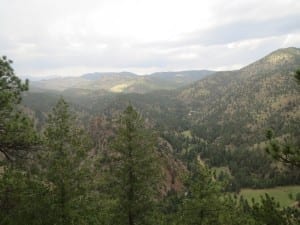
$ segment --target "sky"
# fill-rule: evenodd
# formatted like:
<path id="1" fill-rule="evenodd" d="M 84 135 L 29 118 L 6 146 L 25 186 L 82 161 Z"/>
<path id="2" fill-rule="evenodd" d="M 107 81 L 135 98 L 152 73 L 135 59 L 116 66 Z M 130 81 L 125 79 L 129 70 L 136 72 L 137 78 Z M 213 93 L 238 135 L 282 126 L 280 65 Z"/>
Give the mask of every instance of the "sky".
<path id="1" fill-rule="evenodd" d="M 140 74 L 147 74 L 160 71 L 173 71 L 198 69 L 229 70 L 238 69 L 262 57 L 279 48 L 292 47 L 300 47 L 300 0 L 294 0 L 152 0 L 0 0 L 0 55 L 5 55 L 14 61 L 13 66 L 17 75 L 41 77 L 50 76 L 78 76 L 85 73 L 115 71 L 128 71 Z"/>

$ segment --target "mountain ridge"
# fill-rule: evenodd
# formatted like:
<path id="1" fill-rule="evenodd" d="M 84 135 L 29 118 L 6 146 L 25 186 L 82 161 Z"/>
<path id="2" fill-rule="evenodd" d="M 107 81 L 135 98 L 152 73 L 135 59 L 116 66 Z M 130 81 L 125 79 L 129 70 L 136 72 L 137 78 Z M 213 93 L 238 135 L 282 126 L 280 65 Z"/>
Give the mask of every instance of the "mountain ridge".
<path id="1" fill-rule="evenodd" d="M 191 71 L 165 72 L 160 72 L 147 75 L 139 75 L 129 72 L 99 72 L 84 74 L 79 77 L 65 77 L 55 78 L 47 80 L 35 81 L 31 82 L 33 87 L 39 89 L 63 91 L 67 89 L 85 89 L 94 90 L 101 89 L 112 92 L 121 92 L 130 93 L 134 92 L 139 93 L 145 93 L 157 90 L 169 90 L 184 86 L 211 74 L 216 71 L 202 70 L 193 70 Z"/>
<path id="2" fill-rule="evenodd" d="M 195 129 L 199 136 L 205 135 L 212 142 L 223 142 L 224 145 L 230 145 L 230 142 L 253 144 L 264 140 L 264 133 L 266 129 L 273 128 L 279 136 L 294 132 L 294 135 L 299 136 L 297 129 L 300 119 L 300 108 L 299 87 L 296 83 L 293 76 L 295 70 L 300 68 L 300 49 L 296 48 L 288 48 L 275 51 L 255 62 L 239 70 L 223 72 L 218 72 L 212 75 L 194 83 L 189 86 L 184 88 L 177 93 L 177 97 L 180 101 L 185 103 L 186 107 L 192 112 L 189 118 L 194 123 Z M 274 121 L 281 121 L 280 125 Z M 207 130 L 203 133 L 201 129 Z"/>
<path id="3" fill-rule="evenodd" d="M 265 135 L 266 129 L 273 129 L 276 139 L 283 140 L 300 141 L 300 87 L 296 82 L 293 76 L 296 69 L 300 68 L 300 48 L 278 50 L 255 62 L 239 70 L 219 72 L 210 75 L 189 85 L 171 90 L 157 90 L 143 94 L 139 93 L 114 93 L 109 91 L 78 89 L 67 89 L 62 92 L 26 93 L 23 99 L 24 108 L 31 110 L 34 118 L 38 120 L 37 124 L 43 124 L 51 107 L 61 95 L 69 102 L 72 108 L 84 123 L 88 125 L 93 117 L 103 117 L 110 121 L 117 117 L 129 104 L 133 105 L 141 114 L 149 126 L 157 131 L 159 136 L 164 139 L 171 148 L 170 153 L 176 159 L 188 166 L 189 162 L 196 157 L 211 167 L 226 167 L 231 175 L 235 177 L 242 187 L 263 187 L 258 185 L 281 185 L 289 174 L 285 174 L 278 180 L 278 171 L 274 173 L 274 164 L 269 162 L 263 150 L 267 141 Z M 244 165 L 240 158 L 242 154 L 246 162 L 250 157 L 253 162 L 259 161 L 267 167 L 254 168 L 249 164 Z M 265 179 L 272 176 L 272 182 Z M 280 57 L 287 60 L 279 61 Z M 273 60 L 274 56 L 278 60 Z M 245 170 L 240 170 L 242 166 Z"/>

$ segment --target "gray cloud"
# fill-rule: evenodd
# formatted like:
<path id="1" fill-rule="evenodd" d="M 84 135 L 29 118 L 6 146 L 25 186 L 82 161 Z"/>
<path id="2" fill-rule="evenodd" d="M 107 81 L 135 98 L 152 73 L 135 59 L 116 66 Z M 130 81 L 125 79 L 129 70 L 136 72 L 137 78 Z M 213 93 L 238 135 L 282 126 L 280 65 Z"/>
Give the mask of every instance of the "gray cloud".
<path id="1" fill-rule="evenodd" d="M 214 0 L 212 6 L 207 6 L 208 16 L 212 21 L 201 21 L 201 14 L 206 12 L 206 8 L 201 12 L 200 1 L 188 0 L 185 5 L 192 4 L 199 7 L 199 14 L 189 20 L 183 20 L 189 16 L 189 11 L 181 10 L 180 5 L 173 9 L 180 1 L 171 1 L 158 11 L 166 13 L 160 15 L 156 12 L 138 11 L 143 3 L 130 0 L 130 7 L 123 9 L 122 1 L 118 0 L 104 1 L 89 0 L 85 1 L 58 0 L 53 1 L 47 0 L 43 1 L 33 0 L 24 1 L 20 0 L 0 0 L 0 4 L 6 6 L 0 8 L 0 54 L 4 54 L 15 61 L 15 67 L 18 74 L 48 75 L 53 73 L 63 75 L 78 75 L 83 72 L 88 72 L 110 70 L 130 70 L 142 73 L 170 70 L 197 69 L 226 69 L 237 68 L 253 61 L 281 47 L 300 46 L 300 28 L 298 24 L 300 4 L 298 0 L 282 1 L 243 1 L 243 5 L 240 1 L 229 1 Z M 190 29 L 177 33 L 177 23 L 183 28 L 185 24 L 193 23 Z M 159 1 L 153 1 L 153 8 L 161 6 Z M 169 15 L 168 22 L 174 21 L 172 25 L 164 21 Z M 165 38 L 170 29 L 171 38 Z M 126 19 L 133 15 L 142 16 Z M 139 20 L 144 21 L 145 25 L 139 24 Z M 156 32 L 152 38 L 150 31 Z M 160 31 L 167 31 L 160 36 Z M 136 3 L 137 9 L 132 8 Z M 143 13 L 148 14 L 143 18 Z"/>
<path id="2" fill-rule="evenodd" d="M 240 21 L 236 21 L 226 24 L 217 25 L 213 27 L 203 30 L 199 30 L 181 35 L 180 39 L 175 41 L 171 41 L 155 42 L 146 44 L 146 45 L 155 47 L 166 48 L 172 48 L 188 46 L 199 45 L 205 46 L 214 45 L 220 45 L 250 39 L 270 37 L 276 36 L 280 36 L 285 34 L 296 33 L 300 31 L 299 20 L 300 22 L 300 14 L 293 15 L 289 15 L 283 18 L 277 18 L 260 21 L 254 20 Z"/>
<path id="3" fill-rule="evenodd" d="M 282 18 L 278 18 L 261 21 L 237 21 L 233 23 L 214 27 L 213 29 L 209 29 L 205 31 L 200 31 L 190 35 L 192 37 L 186 39 L 186 43 L 192 44 L 199 43 L 206 45 L 224 44 L 243 40 L 248 39 L 269 37 L 272 36 L 278 36 L 289 33 L 300 31 L 299 20 L 300 22 L 300 14 L 296 14 Z"/>

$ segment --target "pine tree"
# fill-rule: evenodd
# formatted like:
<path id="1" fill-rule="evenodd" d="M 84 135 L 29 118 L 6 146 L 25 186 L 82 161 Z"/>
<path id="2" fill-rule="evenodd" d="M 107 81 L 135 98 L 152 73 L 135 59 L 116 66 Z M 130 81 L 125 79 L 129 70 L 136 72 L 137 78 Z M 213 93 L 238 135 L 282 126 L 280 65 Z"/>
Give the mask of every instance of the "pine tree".
<path id="1" fill-rule="evenodd" d="M 32 121 L 23 113 L 18 109 L 18 106 L 21 101 L 21 93 L 28 90 L 28 79 L 24 84 L 14 73 L 14 71 L 11 65 L 12 61 L 7 59 L 5 56 L 0 59 L 0 152 L 4 155 L 7 160 L 12 161 L 22 158 L 26 158 L 28 154 L 38 142 L 37 134 L 34 129 Z"/>
<path id="2" fill-rule="evenodd" d="M 268 130 L 266 136 L 266 137 L 269 141 L 269 145 L 265 148 L 266 152 L 271 155 L 274 159 L 282 162 L 288 165 L 300 168 L 300 145 L 299 140 L 295 141 L 295 143 L 291 142 L 292 141 L 285 140 L 284 142 L 280 142 L 274 139 L 274 135 L 272 130 Z M 296 81 L 300 86 L 300 69 L 296 70 L 294 76 Z"/>
<path id="3" fill-rule="evenodd" d="M 18 169 L 13 167 L 10 165 L 3 168 L 1 175 L 0 182 L 0 224 L 3 225 L 23 224 L 38 225 L 50 225 L 54 224 L 52 220 L 48 218 L 49 210 L 51 207 L 47 198 L 45 198 L 49 192 L 49 187 L 43 182 L 42 182 L 38 176 L 30 174 L 30 172 Z"/>
<path id="4" fill-rule="evenodd" d="M 132 106 L 128 106 L 122 115 L 119 122 L 119 129 L 116 137 L 112 145 L 112 149 L 115 155 L 114 160 L 111 167 L 114 189 L 112 189 L 114 198 L 116 199 L 116 206 L 114 215 L 115 219 L 114 224 L 126 224 L 130 225 L 151 224 L 154 216 L 154 203 L 158 196 L 159 192 L 159 176 L 160 172 L 156 150 L 156 139 L 155 135 L 145 128 L 142 117 L 134 110 Z"/>
<path id="5" fill-rule="evenodd" d="M 23 113 L 20 107 L 21 97 L 21 93 L 28 90 L 28 81 L 22 83 L 21 79 L 16 76 L 11 65 L 12 61 L 7 59 L 5 56 L 0 59 L 0 154 L 0 169 L 0 224 L 40 224 L 38 220 L 34 221 L 31 219 L 41 211 L 37 206 L 42 200 L 40 195 L 45 190 L 43 186 L 36 177 L 31 174 L 30 167 L 34 162 L 33 161 L 37 148 L 41 143 L 38 135 L 35 130 L 32 122 L 25 113 Z"/>
<path id="6" fill-rule="evenodd" d="M 179 213 L 179 224 L 187 224 L 185 225 L 194 224 L 204 225 L 213 224 L 220 224 L 223 208 L 221 199 L 222 195 L 221 190 L 221 186 L 214 180 L 213 175 L 210 170 L 196 162 L 195 161 L 192 165 L 191 173 L 188 177 L 186 183 L 187 190 L 186 190 Z"/>
<path id="7" fill-rule="evenodd" d="M 56 223 L 65 225 L 72 224 L 86 224 L 89 216 L 85 210 L 88 205 L 87 201 L 88 197 L 86 188 L 87 183 L 91 180 L 87 164 L 87 152 L 90 147 L 88 139 L 83 130 L 76 125 L 76 121 L 69 111 L 67 103 L 61 98 L 54 108 L 52 113 L 49 117 L 45 134 L 46 150 L 42 158 L 44 178 L 51 188 L 48 198 L 52 206 L 49 215 L 51 218 L 55 218 Z"/>
<path id="8" fill-rule="evenodd" d="M 300 69 L 298 69 L 297 71 L 296 69 L 295 75 L 294 75 L 297 82 L 300 84 Z"/>

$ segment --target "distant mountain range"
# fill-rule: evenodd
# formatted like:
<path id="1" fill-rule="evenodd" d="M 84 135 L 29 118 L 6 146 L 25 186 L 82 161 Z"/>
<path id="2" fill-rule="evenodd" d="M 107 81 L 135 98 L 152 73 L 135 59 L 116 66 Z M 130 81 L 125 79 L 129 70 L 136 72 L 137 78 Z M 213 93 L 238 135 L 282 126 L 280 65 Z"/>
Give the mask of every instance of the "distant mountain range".
<path id="1" fill-rule="evenodd" d="M 85 74 L 79 77 L 59 77 L 37 81 L 32 81 L 31 83 L 32 91 L 42 90 L 65 91 L 69 89 L 102 90 L 117 93 L 145 93 L 157 90 L 170 90 L 190 84 L 207 76 L 215 72 L 214 71 L 204 70 L 195 70 L 193 71 L 165 72 L 154 73 L 149 75 L 145 75 L 141 76 L 130 72 L 122 72 L 116 73 L 112 72 L 102 73 L 98 72 L 94 73 Z"/>
<path id="2" fill-rule="evenodd" d="M 45 113 L 55 101 L 59 95 L 65 96 L 67 100 L 88 117 L 94 114 L 98 115 L 103 113 L 109 116 L 119 113 L 130 102 L 147 117 L 164 129 L 171 130 L 190 130 L 192 134 L 207 142 L 220 147 L 233 148 L 241 146 L 255 147 L 265 140 L 264 132 L 269 128 L 273 128 L 277 136 L 282 138 L 290 134 L 300 138 L 300 99 L 299 95 L 300 89 L 293 77 L 294 71 L 300 68 L 300 48 L 287 48 L 278 50 L 255 62 L 239 70 L 222 72 L 204 71 L 192 71 L 157 73 L 147 76 L 139 76 L 128 72 L 116 73 L 98 73 L 86 74 L 80 77 L 54 79 L 38 82 L 32 82 L 34 86 L 39 87 L 43 93 L 27 93 L 23 101 L 28 107 Z"/>
<path id="3" fill-rule="evenodd" d="M 63 95 L 75 113 L 84 123 L 87 127 L 97 118 L 106 122 L 101 133 L 105 134 L 109 128 L 105 126 L 112 121 L 131 103 L 144 117 L 147 125 L 155 129 L 166 147 L 160 150 L 166 154 L 165 165 L 170 176 L 170 187 L 177 182 L 175 174 L 179 174 L 185 170 L 182 165 L 187 165 L 195 157 L 200 157 L 201 161 L 210 165 L 224 168 L 235 176 L 236 180 L 246 187 L 262 182 L 270 176 L 275 176 L 273 185 L 283 184 L 277 178 L 273 163 L 267 163 L 268 159 L 263 153 L 266 142 L 265 134 L 267 129 L 273 129 L 277 140 L 288 140 L 294 143 L 300 142 L 300 87 L 294 79 L 294 72 L 300 68 L 300 48 L 287 48 L 278 50 L 255 62 L 239 70 L 218 72 L 208 71 L 192 71 L 157 73 L 147 76 L 139 76 L 128 72 L 116 73 L 98 73 L 86 74 L 77 78 L 60 78 L 31 83 L 31 89 L 34 84 L 36 89 L 24 94 L 23 106 L 36 120 L 37 127 L 42 128 L 49 112 L 59 97 Z M 245 163 L 253 155 L 255 161 L 263 161 L 264 169 Z M 242 176 L 238 175 L 236 171 L 244 171 Z M 240 159 L 240 153 L 247 154 Z M 252 180 L 247 183 L 243 177 Z M 282 175 L 283 179 L 289 175 Z"/>

